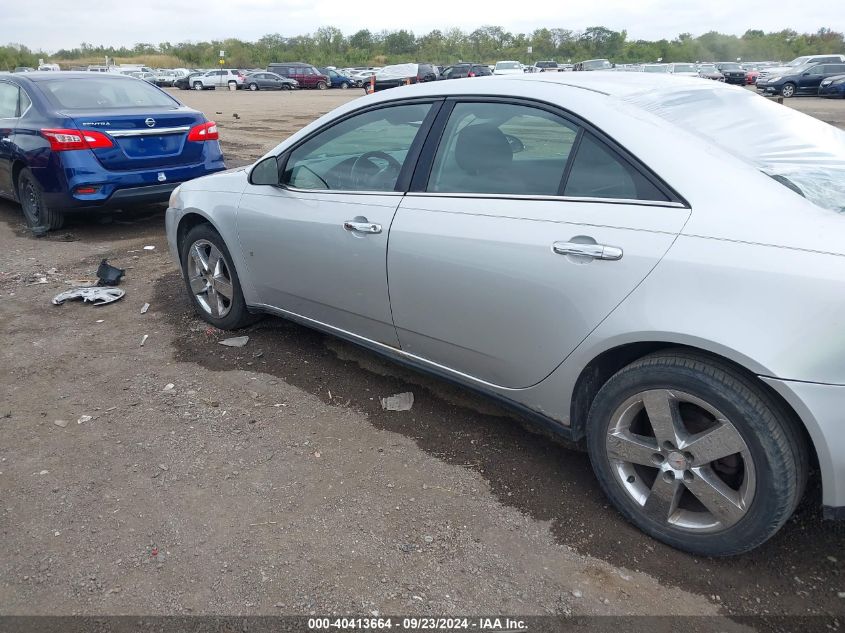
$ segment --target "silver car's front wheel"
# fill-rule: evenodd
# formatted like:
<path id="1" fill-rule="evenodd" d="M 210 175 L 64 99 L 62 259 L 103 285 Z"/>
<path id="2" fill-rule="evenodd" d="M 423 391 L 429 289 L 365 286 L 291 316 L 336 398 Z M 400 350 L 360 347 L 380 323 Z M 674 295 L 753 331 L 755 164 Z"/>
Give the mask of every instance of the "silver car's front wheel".
<path id="1" fill-rule="evenodd" d="M 187 272 L 191 290 L 197 303 L 208 314 L 216 318 L 224 318 L 231 310 L 234 291 L 230 271 L 230 266 L 222 252 L 213 244 L 207 240 L 201 239 L 192 244 L 188 252 Z"/>
<path id="2" fill-rule="evenodd" d="M 257 317 L 248 311 L 241 289 L 239 278 L 233 265 L 231 256 L 223 239 L 211 225 L 203 223 L 192 227 L 179 245 L 184 280 L 192 301 L 198 313 L 204 320 L 221 329 L 236 329 L 254 322 Z"/>
<path id="3" fill-rule="evenodd" d="M 618 484 L 642 510 L 653 520 L 693 531 L 714 532 L 732 526 L 744 517 L 756 492 L 755 468 L 748 447 L 737 429 L 723 413 L 704 401 L 688 393 L 664 389 L 656 389 L 638 393 L 626 400 L 613 414 L 605 438 L 605 448 Z"/>
<path id="4" fill-rule="evenodd" d="M 808 451 L 797 422 L 776 396 L 755 377 L 721 359 L 686 349 L 669 350 L 643 357 L 618 371 L 606 381 L 594 398 L 587 419 L 587 443 L 593 468 L 605 493 L 622 514 L 648 534 L 672 546 L 698 554 L 716 556 L 736 554 L 755 548 L 773 535 L 785 523 L 801 498 L 808 470 Z"/>

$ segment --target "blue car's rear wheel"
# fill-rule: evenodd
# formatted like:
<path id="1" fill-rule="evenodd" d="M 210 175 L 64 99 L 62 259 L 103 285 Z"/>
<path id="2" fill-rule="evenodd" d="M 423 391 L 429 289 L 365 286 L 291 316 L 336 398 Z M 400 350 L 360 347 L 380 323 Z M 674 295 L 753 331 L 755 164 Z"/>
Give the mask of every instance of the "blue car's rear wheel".
<path id="1" fill-rule="evenodd" d="M 17 185 L 18 196 L 26 222 L 35 235 L 43 235 L 49 231 L 61 228 L 64 222 L 64 217 L 60 210 L 51 208 L 45 203 L 42 190 L 29 169 L 25 168 L 21 172 L 18 178 Z"/>

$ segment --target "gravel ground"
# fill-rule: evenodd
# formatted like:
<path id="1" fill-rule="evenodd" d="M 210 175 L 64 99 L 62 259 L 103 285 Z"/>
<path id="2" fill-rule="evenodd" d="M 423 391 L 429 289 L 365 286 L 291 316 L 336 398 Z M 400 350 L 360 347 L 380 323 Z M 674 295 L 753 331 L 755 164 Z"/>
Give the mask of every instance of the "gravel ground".
<path id="1" fill-rule="evenodd" d="M 36 241 L 24 230 L 17 206 L 0 202 L 0 318 L 3 324 L 0 358 L 0 512 L 0 614 L 313 614 L 336 613 L 503 614 L 819 615 L 822 625 L 836 626 L 845 611 L 845 528 L 819 518 L 817 487 L 772 542 L 732 561 L 695 558 L 664 547 L 625 523 L 603 499 L 582 453 L 554 444 L 491 403 L 339 341 L 271 317 L 248 329 L 249 342 L 241 349 L 218 345 L 227 334 L 208 327 L 191 313 L 181 281 L 167 253 L 160 206 L 103 218 L 79 216 L 65 230 Z M 251 161 L 301 125 L 354 96 L 338 91 L 287 93 L 182 92 L 179 96 L 221 123 L 222 145 L 232 165 Z M 99 308 L 74 303 L 54 308 L 48 300 L 71 280 L 91 277 L 103 256 L 127 270 L 124 300 Z M 845 103 L 793 98 L 788 103 L 843 126 Z M 410 390 L 416 398 L 410 412 L 383 412 L 378 399 Z"/>

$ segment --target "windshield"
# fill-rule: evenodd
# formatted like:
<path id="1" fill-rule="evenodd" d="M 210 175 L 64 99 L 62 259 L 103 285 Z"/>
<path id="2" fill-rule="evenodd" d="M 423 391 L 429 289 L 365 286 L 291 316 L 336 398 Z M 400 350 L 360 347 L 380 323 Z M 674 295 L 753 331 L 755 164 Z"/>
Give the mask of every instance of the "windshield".
<path id="1" fill-rule="evenodd" d="M 173 107 L 178 105 L 176 101 L 160 90 L 146 82 L 100 76 L 89 78 L 57 79 L 40 82 L 41 89 L 57 107 L 63 109 L 117 109 L 147 106 Z"/>
<path id="2" fill-rule="evenodd" d="M 726 63 L 721 65 L 721 69 L 724 70 L 728 70 L 733 71 L 742 70 L 742 68 L 739 64 L 735 63 Z"/>
<path id="3" fill-rule="evenodd" d="M 699 67 L 699 72 L 708 73 L 713 73 L 717 72 L 715 65 L 703 65 Z"/>
<path id="4" fill-rule="evenodd" d="M 607 69 L 612 67 L 612 64 L 607 60 L 590 60 L 583 62 L 582 67 L 587 70 Z"/>
<path id="5" fill-rule="evenodd" d="M 810 58 L 810 56 L 802 56 L 795 59 L 789 62 L 786 66 L 791 67 L 797 67 L 805 64 Z"/>
<path id="6" fill-rule="evenodd" d="M 760 97 L 747 90 L 713 89 L 708 81 L 701 86 L 660 88 L 623 95 L 619 98 L 676 125 L 758 169 L 794 191 L 798 188 L 804 197 L 818 206 L 845 213 L 845 132 L 820 120 Z"/>
<path id="7" fill-rule="evenodd" d="M 648 65 L 643 67 L 643 72 L 654 73 L 666 73 L 670 70 L 668 66 Z"/>
<path id="8" fill-rule="evenodd" d="M 498 62 L 495 67 L 498 69 L 519 69 L 520 67 L 519 62 Z"/>
<path id="9" fill-rule="evenodd" d="M 675 64 L 673 68 L 673 72 L 696 72 L 696 67 L 692 64 Z"/>

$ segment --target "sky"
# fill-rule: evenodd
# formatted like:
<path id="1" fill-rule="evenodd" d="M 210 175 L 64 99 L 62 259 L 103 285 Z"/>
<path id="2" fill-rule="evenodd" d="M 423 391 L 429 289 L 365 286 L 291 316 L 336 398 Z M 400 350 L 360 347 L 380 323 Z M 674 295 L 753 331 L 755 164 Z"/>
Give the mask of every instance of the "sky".
<path id="1" fill-rule="evenodd" d="M 456 27 L 469 31 L 484 25 L 502 26 L 506 31 L 527 33 L 541 27 L 580 30 L 590 26 L 603 26 L 616 30 L 627 30 L 629 39 L 671 39 L 685 31 L 697 36 L 710 30 L 739 35 L 751 28 L 773 31 L 791 28 L 801 32 L 814 32 L 822 27 L 845 32 L 845 13 L 840 0 L 809 2 L 801 0 L 615 0 L 560 2 L 537 0 L 523 4 L 512 0 L 425 0 L 417 3 L 404 0 L 368 0 L 364 2 L 341 0 L 133 0 L 0 0 L 0 43 L 18 43 L 50 53 L 62 48 L 74 48 L 82 42 L 115 46 L 165 42 L 204 41 L 234 37 L 251 42 L 270 32 L 288 36 L 311 33 L 321 26 L 337 26 L 347 35 L 365 27 L 373 32 L 405 28 L 420 36 L 432 30 Z"/>

